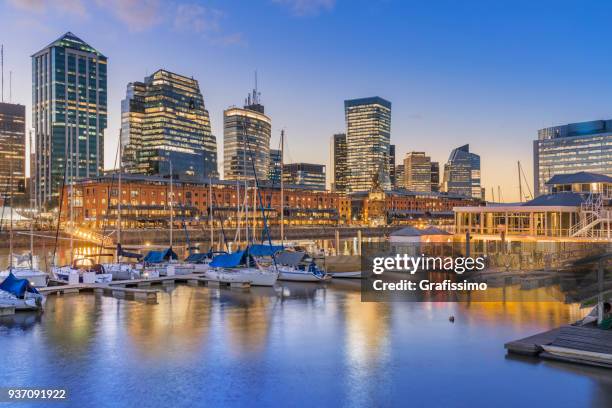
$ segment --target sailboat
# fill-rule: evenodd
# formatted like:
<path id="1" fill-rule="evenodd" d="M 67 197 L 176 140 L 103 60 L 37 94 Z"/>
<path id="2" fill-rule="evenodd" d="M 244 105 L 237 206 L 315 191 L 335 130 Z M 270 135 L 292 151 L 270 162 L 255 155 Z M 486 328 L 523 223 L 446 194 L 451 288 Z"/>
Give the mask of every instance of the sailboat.
<path id="1" fill-rule="evenodd" d="M 13 307 L 17 310 L 24 311 L 30 311 L 43 310 L 46 299 L 46 297 L 38 292 L 30 283 L 27 279 L 18 279 L 13 273 L 9 272 L 8 276 L 0 283 L 0 305 L 5 306 Z"/>
<path id="2" fill-rule="evenodd" d="M 318 266 L 310 256 L 304 252 L 298 252 L 286 251 L 279 253 L 276 257 L 276 262 L 279 273 L 279 280 L 289 281 L 312 282 L 322 282 L 331 280 L 332 276 L 321 269 Z"/>
<path id="3" fill-rule="evenodd" d="M 254 255 L 263 255 L 269 253 L 264 249 L 259 250 L 259 247 L 268 247 L 263 245 L 256 245 L 252 247 L 248 247 L 243 251 L 239 250 L 230 254 L 221 254 L 216 256 L 209 264 L 209 268 L 205 273 L 206 278 L 211 280 L 229 283 L 234 282 L 248 282 L 254 286 L 274 286 L 278 278 L 278 272 L 270 270 L 259 263 Z"/>

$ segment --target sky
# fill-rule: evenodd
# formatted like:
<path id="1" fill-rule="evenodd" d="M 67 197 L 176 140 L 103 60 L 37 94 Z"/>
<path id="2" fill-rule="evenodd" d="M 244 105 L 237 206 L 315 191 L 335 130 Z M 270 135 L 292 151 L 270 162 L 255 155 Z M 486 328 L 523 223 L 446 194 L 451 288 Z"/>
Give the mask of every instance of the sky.
<path id="1" fill-rule="evenodd" d="M 521 161 L 532 189 L 532 143 L 540 128 L 573 122 L 611 118 L 612 99 L 612 32 L 609 28 L 612 3 L 607 1 L 437 0 L 428 1 L 396 0 L 175 0 L 0 0 L 0 39 L 5 51 L 5 102 L 8 98 L 8 71 L 12 71 L 12 102 L 26 104 L 30 120 L 31 90 L 31 55 L 69 30 L 109 57 L 108 80 L 109 127 L 106 131 L 105 168 L 113 168 L 120 123 L 120 104 L 128 82 L 141 81 L 160 67 L 198 79 L 218 143 L 219 159 L 222 166 L 222 111 L 232 105 L 241 105 L 253 86 L 255 69 L 266 113 L 273 119 L 272 148 L 278 147 L 280 131 L 286 129 L 286 162 L 329 163 L 330 135 L 345 130 L 343 100 L 377 95 L 392 102 L 391 142 L 396 145 L 398 165 L 408 151 L 426 151 L 435 161 L 446 162 L 451 149 L 469 142 L 471 150 L 481 156 L 483 185 L 488 198 L 500 188 L 504 202 L 519 200 L 517 161 Z"/>

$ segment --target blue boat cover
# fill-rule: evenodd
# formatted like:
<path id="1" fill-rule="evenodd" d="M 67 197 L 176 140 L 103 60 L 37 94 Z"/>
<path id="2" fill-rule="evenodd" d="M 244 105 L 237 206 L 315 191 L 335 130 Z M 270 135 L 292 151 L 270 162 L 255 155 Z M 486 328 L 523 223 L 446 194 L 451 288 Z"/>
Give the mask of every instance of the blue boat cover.
<path id="1" fill-rule="evenodd" d="M 212 258 L 212 254 L 213 253 L 210 252 L 206 253 L 194 253 L 189 255 L 185 260 L 185 262 L 192 263 L 203 263 L 206 259 L 211 258 Z"/>
<path id="2" fill-rule="evenodd" d="M 179 258 L 176 253 L 171 249 L 173 248 L 169 248 L 163 251 L 151 251 L 143 258 L 144 262 L 151 263 L 160 263 L 171 259 L 175 260 Z"/>
<path id="3" fill-rule="evenodd" d="M 249 250 L 250 255 L 259 257 L 264 256 L 273 256 L 277 252 L 283 250 L 283 246 L 277 245 L 279 246 L 260 244 L 256 244 L 248 247 L 248 252 Z"/>
<path id="4" fill-rule="evenodd" d="M 10 271 L 9 274 L 6 278 L 0 285 L 0 289 L 10 293 L 19 298 L 23 298 L 26 292 L 37 294 L 39 293 L 30 283 L 27 279 L 20 279 L 16 277 Z"/>
<path id="5" fill-rule="evenodd" d="M 229 268 L 236 267 L 240 265 L 246 264 L 246 260 L 248 257 L 246 251 L 237 251 L 230 254 L 224 254 L 218 255 L 213 259 L 209 265 L 212 267 L 220 267 Z"/>

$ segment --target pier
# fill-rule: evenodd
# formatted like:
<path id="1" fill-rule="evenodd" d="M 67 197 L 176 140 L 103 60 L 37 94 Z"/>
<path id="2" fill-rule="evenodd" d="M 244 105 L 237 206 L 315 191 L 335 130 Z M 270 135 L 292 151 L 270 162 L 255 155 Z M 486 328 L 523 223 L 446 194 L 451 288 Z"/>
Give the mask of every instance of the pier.
<path id="1" fill-rule="evenodd" d="M 233 289 L 249 289 L 251 285 L 249 281 L 220 281 L 207 279 L 202 274 L 186 274 L 143 279 L 112 281 L 108 283 L 98 283 L 86 284 L 82 283 L 69 285 L 61 281 L 51 280 L 50 285 L 44 288 L 40 288 L 39 292 L 46 295 L 60 295 L 77 294 L 83 292 L 92 292 L 96 294 L 110 296 L 121 299 L 145 301 L 147 303 L 157 303 L 157 299 L 158 289 L 151 289 L 152 286 L 159 285 L 173 285 L 177 283 L 187 284 L 193 286 L 227 287 Z M 0 316 L 4 312 L 0 309 Z"/>

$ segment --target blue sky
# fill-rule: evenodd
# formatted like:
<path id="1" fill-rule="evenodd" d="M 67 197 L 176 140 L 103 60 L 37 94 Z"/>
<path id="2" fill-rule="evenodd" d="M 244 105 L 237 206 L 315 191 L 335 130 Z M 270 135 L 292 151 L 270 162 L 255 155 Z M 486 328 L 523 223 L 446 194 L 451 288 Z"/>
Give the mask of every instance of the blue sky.
<path id="1" fill-rule="evenodd" d="M 31 70 L 29 56 L 69 30 L 109 56 L 109 126 L 107 130 L 106 167 L 112 167 L 118 138 L 120 106 L 127 82 L 139 80 L 161 67 L 198 78 L 222 153 L 222 110 L 231 105 L 240 105 L 253 85 L 253 72 L 257 68 L 262 99 L 273 122 L 273 146 L 277 146 L 281 127 L 287 129 L 288 161 L 328 163 L 329 137 L 344 129 L 343 99 L 377 95 L 392 101 L 392 143 L 397 145 L 398 159 L 410 150 L 427 151 L 434 160 L 445 162 L 451 149 L 467 142 L 482 158 L 483 183 L 488 194 L 500 184 L 504 200 L 518 200 L 516 161 L 521 160 L 531 182 L 532 144 L 539 128 L 576 121 L 610 118 L 612 45 L 609 23 L 612 12 L 612 3 L 604 1 L 502 1 L 297 0 L 203 1 L 121 0 L 0 0 L 0 41 L 5 47 L 5 80 L 13 70 L 12 102 L 31 104 Z"/>

